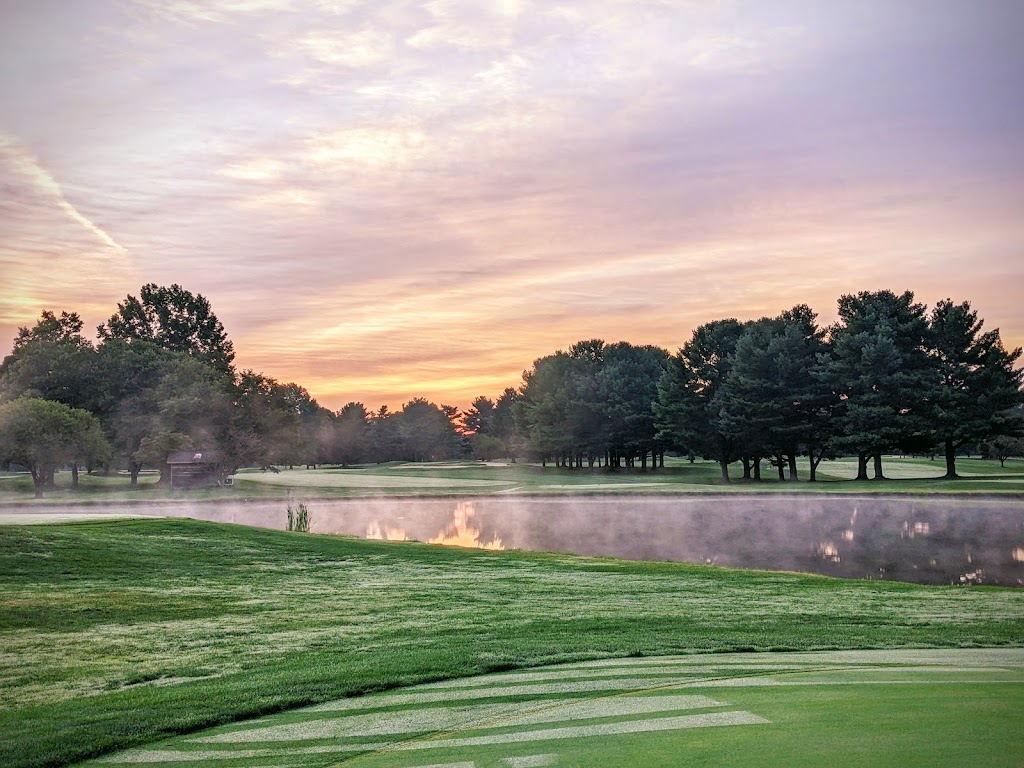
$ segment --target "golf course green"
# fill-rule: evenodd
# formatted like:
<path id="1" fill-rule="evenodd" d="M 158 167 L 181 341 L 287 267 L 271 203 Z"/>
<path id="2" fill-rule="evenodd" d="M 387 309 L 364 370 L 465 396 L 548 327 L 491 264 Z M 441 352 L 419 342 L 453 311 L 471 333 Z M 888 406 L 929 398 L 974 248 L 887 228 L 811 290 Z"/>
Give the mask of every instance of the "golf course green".
<path id="1" fill-rule="evenodd" d="M 1024 729 L 1019 728 L 1024 695 L 1024 650 L 877 651 L 700 655 L 600 661 L 468 678 L 338 701 L 194 734 L 106 757 L 89 766 L 212 768 L 216 766 L 288 766 L 311 768 L 346 765 L 374 768 L 467 768 L 474 766 L 603 766 L 629 768 L 670 765 L 751 766 L 1018 766 L 1024 753 Z"/>

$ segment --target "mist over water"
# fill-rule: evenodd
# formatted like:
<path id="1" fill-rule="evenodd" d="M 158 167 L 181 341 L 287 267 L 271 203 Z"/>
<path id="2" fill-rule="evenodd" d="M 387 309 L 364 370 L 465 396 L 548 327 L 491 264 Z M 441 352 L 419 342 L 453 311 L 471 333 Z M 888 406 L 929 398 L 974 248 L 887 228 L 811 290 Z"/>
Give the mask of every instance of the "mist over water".
<path id="1" fill-rule="evenodd" d="M 853 578 L 884 579 L 933 584 L 972 583 L 1024 586 L 1024 508 L 1019 503 L 981 500 L 927 500 L 896 498 L 772 498 L 770 497 L 636 498 L 581 497 L 364 502 L 312 512 L 315 532 L 344 533 L 393 540 L 407 539 L 465 546 L 542 551 L 558 551 L 632 559 L 681 561 L 773 570 L 797 571 Z"/>
<path id="2" fill-rule="evenodd" d="M 862 497 L 546 497 L 307 500 L 313 533 L 344 534 L 392 541 L 415 540 L 434 544 L 493 549 L 523 549 L 650 560 L 669 560 L 771 570 L 797 571 L 852 578 L 882 579 L 931 584 L 984 584 L 1024 587 L 1024 505 L 1014 501 L 995 500 Z M 162 503 L 143 506 L 128 504 L 103 506 L 105 513 L 187 517 L 277 529 L 286 527 L 286 502 L 261 500 L 249 502 Z M 76 509 L 36 508 L 47 514 Z M 99 509 L 82 507 L 77 510 L 96 514 Z"/>

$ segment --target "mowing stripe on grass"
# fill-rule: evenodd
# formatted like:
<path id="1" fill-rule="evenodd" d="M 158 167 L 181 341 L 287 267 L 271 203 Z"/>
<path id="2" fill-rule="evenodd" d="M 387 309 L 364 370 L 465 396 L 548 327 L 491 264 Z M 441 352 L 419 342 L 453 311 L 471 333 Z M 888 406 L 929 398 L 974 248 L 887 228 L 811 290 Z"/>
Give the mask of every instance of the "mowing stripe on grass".
<path id="1" fill-rule="evenodd" d="M 427 708 L 405 712 L 394 712 L 354 715 L 341 718 L 308 720 L 298 723 L 239 731 L 192 739 L 194 743 L 213 744 L 253 743 L 272 741 L 287 741 L 421 733 L 431 731 L 491 727 L 513 727 L 545 723 L 647 714 L 689 709 L 703 709 L 724 706 L 713 699 L 699 695 L 671 695 L 651 697 L 619 697 L 593 700 L 575 699 L 543 702 L 543 707 L 523 713 L 524 703 L 517 703 Z M 501 716 L 500 723 L 487 723 Z M 507 716 L 518 711 L 519 715 Z"/>
<path id="2" fill-rule="evenodd" d="M 483 688 L 461 689 L 390 695 L 368 698 L 345 699 L 312 707 L 307 711 L 343 711 L 404 705 L 508 697 L 607 691 L 631 691 L 676 686 L 693 681 L 692 677 L 673 677 L 659 678 L 621 678 L 609 680 L 578 681 L 561 683 L 527 684 L 516 686 L 499 686 Z"/>
<path id="3" fill-rule="evenodd" d="M 551 754 L 544 754 L 540 755 L 504 758 L 501 762 L 511 768 L 542 768 L 545 766 L 553 765 L 557 760 L 557 755 Z"/>
<path id="4" fill-rule="evenodd" d="M 966 702 L 999 702 L 988 727 L 1005 728 L 1015 720 L 1011 704 L 1024 693 L 1024 652 L 1019 649 L 984 650 L 781 653 L 589 662 L 478 677 L 456 685 L 424 685 L 394 694 L 376 694 L 270 716 L 115 755 L 92 763 L 154 768 L 161 763 L 191 768 L 278 766 L 320 768 L 327 762 L 356 760 L 378 768 L 460 768 L 487 764 L 523 768 L 556 764 L 558 754 L 586 749 L 617 756 L 616 767 L 641 765 L 644 740 L 654 743 L 717 744 L 715 735 L 687 736 L 690 729 L 778 724 L 726 736 L 726 744 L 738 739 L 749 745 L 780 738 L 778 728 L 800 734 L 801 722 L 814 717 L 801 701 L 832 702 L 832 696 L 815 700 L 821 688 L 843 689 L 836 701 L 849 702 L 863 695 L 862 709 L 870 711 L 877 701 L 892 701 L 913 709 L 902 692 L 909 686 L 924 704 L 931 699 L 922 686 L 937 692 L 951 689 Z M 540 755 L 516 756 L 517 745 L 550 742 Z M 415 754 L 432 749 L 439 760 L 428 766 Z M 855 690 L 864 686 L 892 686 L 888 692 L 880 688 Z M 927 707 L 913 717 L 928 718 Z M 610 739 L 595 746 L 589 739 Z M 956 759 L 935 764 L 957 765 Z"/>
<path id="5" fill-rule="evenodd" d="M 683 687 L 706 688 L 780 687 L 801 687 L 824 686 L 830 687 L 876 685 L 888 686 L 899 685 L 965 685 L 965 680 L 828 680 L 814 681 L 792 680 L 773 680 L 766 678 L 752 677 L 710 681 L 700 681 L 687 684 Z M 972 686 L 997 684 L 1004 685 L 1020 685 L 1021 680 L 976 680 L 969 682 Z"/>
<path id="6" fill-rule="evenodd" d="M 548 680 L 561 680 L 574 679 L 582 681 L 587 679 L 620 676 L 625 674 L 644 675 L 655 681 L 661 676 L 670 676 L 682 673 L 691 674 L 711 674 L 719 670 L 710 666 L 701 666 L 670 668 L 650 666 L 651 667 L 615 667 L 599 669 L 580 669 L 573 667 L 563 667 L 545 671 L 495 674 L 480 678 L 467 678 L 427 684 L 420 687 L 430 690 L 448 690 L 458 688 L 472 688 L 501 683 L 510 684 L 537 682 Z M 775 669 L 766 664 L 765 669 Z"/>
<path id="7" fill-rule="evenodd" d="M 697 728 L 769 724 L 769 720 L 744 711 L 714 713 L 533 730 L 465 737 L 415 740 L 404 743 L 386 743 L 339 744 L 297 748 L 272 748 L 220 751 L 134 750 L 100 760 L 99 762 L 128 764 L 190 761 L 201 762 L 216 760 L 243 760 L 262 757 L 275 757 L 360 752 L 414 751 L 432 749 L 487 746 L 550 740 L 559 740 Z"/>
<path id="8" fill-rule="evenodd" d="M 644 720 L 629 721 L 583 726 L 566 727 L 482 736 L 445 739 L 404 744 L 394 748 L 401 750 L 415 750 L 428 748 L 482 746 L 547 740 L 580 738 L 696 728 L 762 724 L 770 724 L 769 720 L 747 712 L 740 711 L 702 714 Z"/>
<path id="9" fill-rule="evenodd" d="M 468 721 L 486 721 L 521 710 L 523 705 L 519 703 L 502 703 L 464 706 L 433 707 L 407 711 L 350 715 L 346 717 L 325 719 L 311 719 L 296 723 L 238 731 L 193 739 L 195 743 L 214 744 L 254 743 L 276 741 L 294 741 L 408 734 L 448 730 L 465 726 Z"/>

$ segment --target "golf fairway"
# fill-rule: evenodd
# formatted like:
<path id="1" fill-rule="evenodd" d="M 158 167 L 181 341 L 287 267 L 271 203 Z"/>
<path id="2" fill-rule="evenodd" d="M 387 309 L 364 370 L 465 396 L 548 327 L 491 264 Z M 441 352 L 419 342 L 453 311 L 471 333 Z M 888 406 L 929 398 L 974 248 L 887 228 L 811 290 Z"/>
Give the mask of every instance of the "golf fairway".
<path id="1" fill-rule="evenodd" d="M 218 768 L 222 766 L 284 767 L 349 765 L 364 768 L 480 768 L 484 766 L 762 766 L 1020 766 L 1024 761 L 1024 649 L 963 649 L 697 655 L 618 659 L 571 664 L 454 680 L 341 700 L 214 729 L 107 756 L 86 765 Z"/>

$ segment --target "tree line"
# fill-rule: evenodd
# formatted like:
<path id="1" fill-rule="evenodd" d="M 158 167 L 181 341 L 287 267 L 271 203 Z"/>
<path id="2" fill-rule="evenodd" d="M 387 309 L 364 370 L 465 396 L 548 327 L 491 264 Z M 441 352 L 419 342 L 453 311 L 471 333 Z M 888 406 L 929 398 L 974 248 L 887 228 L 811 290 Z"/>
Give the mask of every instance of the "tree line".
<path id="1" fill-rule="evenodd" d="M 459 410 L 415 398 L 393 413 L 385 406 L 371 414 L 359 403 L 350 403 L 336 413 L 319 405 L 305 388 L 295 383 L 283 383 L 252 370 L 235 370 L 233 346 L 206 298 L 174 285 L 164 288 L 151 283 L 122 301 L 108 321 L 98 327 L 95 342 L 86 337 L 78 313 L 44 311 L 34 326 L 19 328 L 11 353 L 0 364 L 0 465 L 21 465 L 30 469 L 38 496 L 52 481 L 57 468 L 71 465 L 76 486 L 78 466 L 101 471 L 124 469 L 135 486 L 142 468 L 160 469 L 162 482 L 168 475 L 167 456 L 174 451 L 200 449 L 214 457 L 217 471 L 223 478 L 244 465 L 272 469 L 282 465 L 448 459 L 462 452 L 464 441 L 457 430 Z"/>
<path id="2" fill-rule="evenodd" d="M 929 311 L 908 292 L 876 291 L 841 296 L 837 323 L 822 328 L 806 304 L 754 321 L 723 319 L 702 324 L 674 355 L 658 347 L 590 339 L 536 360 L 516 388 L 508 387 L 498 397 L 479 396 L 466 411 L 414 397 L 399 410 L 370 410 L 352 401 L 335 413 L 319 405 L 304 387 L 234 367 L 234 348 L 207 300 L 180 287 L 150 284 L 126 298 L 90 341 L 78 313 L 44 311 L 35 326 L 20 328 L 11 353 L 0 364 L 0 462 L 29 467 L 39 495 L 61 466 L 96 470 L 125 469 L 134 485 L 144 466 L 166 471 L 169 452 L 196 449 L 212 452 L 224 477 L 239 467 L 440 460 L 466 456 L 524 458 L 566 467 L 659 468 L 667 450 L 716 460 L 727 482 L 730 463 L 741 461 L 745 478 L 759 479 L 763 462 L 776 467 L 780 478 L 797 479 L 797 456 L 809 458 L 811 481 L 824 457 L 858 456 L 858 478 L 883 477 L 882 458 L 888 451 L 942 452 L 950 478 L 954 477 L 957 452 L 986 443 L 1003 456 L 1021 452 L 1021 349 L 1005 350 L 997 330 L 988 331 L 968 302 L 941 301 Z"/>
<path id="3" fill-rule="evenodd" d="M 807 456 L 811 482 L 823 458 L 847 455 L 858 457 L 858 479 L 883 477 L 882 457 L 890 451 L 943 453 L 948 477 L 956 477 L 956 455 L 963 449 L 989 443 L 996 452 L 1021 451 L 1022 409 L 1022 372 L 1015 367 L 1022 350 L 1005 350 L 997 330 L 983 331 L 983 321 L 967 302 L 939 301 L 930 312 L 909 292 L 876 291 L 840 297 L 837 323 L 821 328 L 809 306 L 799 305 L 778 315 L 745 322 L 730 318 L 702 324 L 674 356 L 656 348 L 588 341 L 540 359 L 525 373 L 515 410 L 520 433 L 534 458 L 550 458 L 563 465 L 641 463 L 663 464 L 665 449 L 716 460 L 727 483 L 732 462 L 742 462 L 744 479 L 760 480 L 762 463 L 775 466 L 780 479 L 797 480 L 797 457 Z"/>

